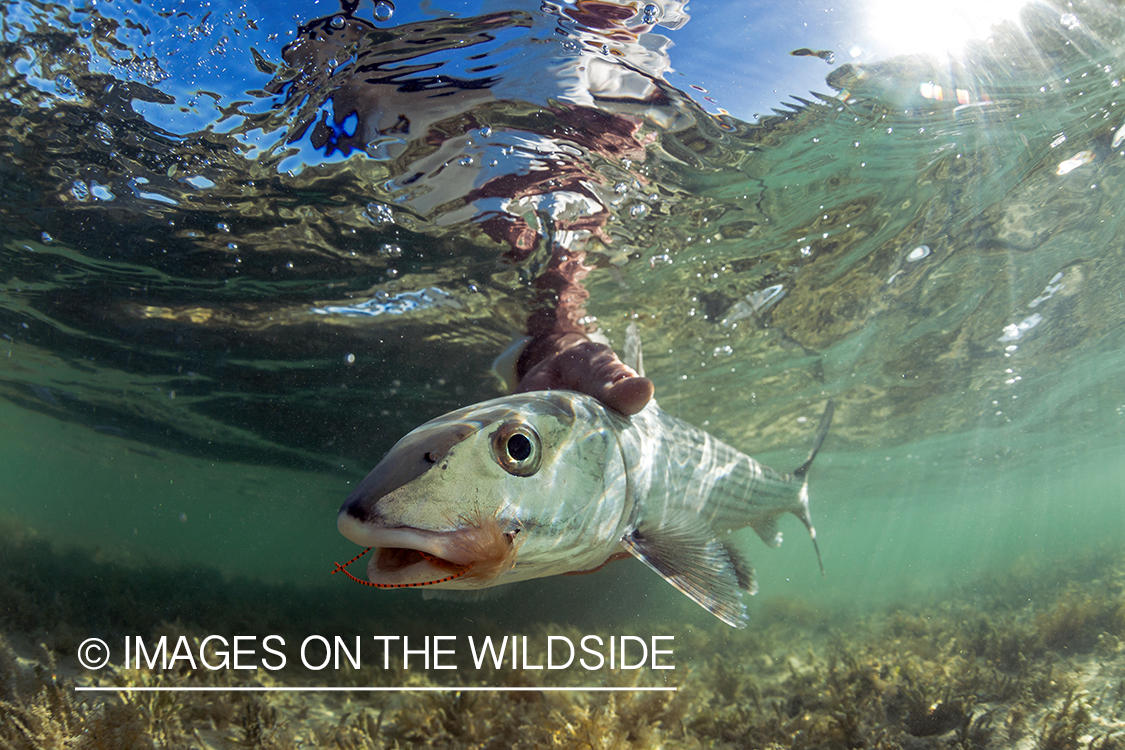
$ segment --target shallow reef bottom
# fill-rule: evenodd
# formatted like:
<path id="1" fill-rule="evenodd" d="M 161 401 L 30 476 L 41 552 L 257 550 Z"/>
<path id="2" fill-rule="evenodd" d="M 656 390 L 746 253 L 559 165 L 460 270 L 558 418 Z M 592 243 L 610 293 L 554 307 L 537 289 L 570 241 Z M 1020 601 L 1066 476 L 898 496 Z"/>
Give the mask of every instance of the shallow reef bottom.
<path id="1" fill-rule="evenodd" d="M 134 603 L 173 589 L 184 599 L 165 612 L 254 612 L 254 626 L 279 628 L 294 611 L 316 608 L 276 589 L 212 577 L 200 589 L 171 585 L 170 579 L 185 580 L 184 571 L 132 572 L 74 551 L 63 552 L 9 524 L 0 534 L 0 748 L 346 748 L 877 748 L 1026 748 L 1061 750 L 1125 748 L 1125 549 L 1103 548 L 1061 561 L 1022 562 L 968 586 L 862 613 L 825 612 L 801 601 L 779 600 L 758 609 L 748 630 L 685 628 L 676 648 L 697 655 L 666 678 L 677 692 L 441 692 L 437 693 L 75 692 L 75 686 L 287 686 L 308 679 L 291 672 L 126 669 L 111 665 L 93 673 L 77 667 L 78 635 L 97 627 L 187 638 L 197 646 L 203 632 L 146 608 L 146 621 Z M 412 687 L 449 685 L 447 673 L 368 669 L 335 672 L 328 683 L 339 687 L 386 684 Z M 579 685 L 583 674 L 485 670 L 478 675 L 481 684 L 526 687 Z M 668 672 L 609 672 L 607 686 L 659 686 Z M 578 630 L 540 625 L 541 633 L 578 635 Z M 232 633 L 248 623 L 227 622 Z"/>

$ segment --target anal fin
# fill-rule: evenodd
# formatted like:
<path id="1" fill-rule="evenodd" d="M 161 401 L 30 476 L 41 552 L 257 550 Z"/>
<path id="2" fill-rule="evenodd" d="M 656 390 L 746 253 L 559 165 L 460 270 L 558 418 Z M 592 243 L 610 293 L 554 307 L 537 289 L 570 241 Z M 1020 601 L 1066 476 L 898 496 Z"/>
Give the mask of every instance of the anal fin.
<path id="1" fill-rule="evenodd" d="M 655 524 L 643 523 L 622 538 L 621 543 L 627 550 L 683 593 L 728 624 L 737 628 L 746 628 L 748 620 L 741 593 L 744 588 L 753 594 L 756 590 L 752 568 L 743 558 L 718 540 L 713 530 L 698 516 L 687 511 L 670 513 Z"/>
<path id="2" fill-rule="evenodd" d="M 461 603 L 476 603 L 496 600 L 510 593 L 511 585 L 507 586 L 498 586 L 481 589 L 443 589 L 425 588 L 421 590 L 423 600 L 434 600 Z"/>
<path id="3" fill-rule="evenodd" d="M 778 528 L 778 522 L 776 517 L 766 517 L 752 523 L 751 526 L 758 535 L 768 546 L 776 548 L 781 544 L 783 538 L 782 533 Z"/>

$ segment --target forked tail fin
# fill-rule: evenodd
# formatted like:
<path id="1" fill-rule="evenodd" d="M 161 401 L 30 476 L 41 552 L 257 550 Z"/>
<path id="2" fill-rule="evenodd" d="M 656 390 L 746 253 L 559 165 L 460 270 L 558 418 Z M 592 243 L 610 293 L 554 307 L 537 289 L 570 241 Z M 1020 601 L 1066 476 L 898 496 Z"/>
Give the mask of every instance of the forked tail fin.
<path id="1" fill-rule="evenodd" d="M 829 400 L 821 419 L 812 448 L 806 461 L 793 472 L 793 476 L 801 480 L 802 484 L 799 494 L 800 510 L 793 512 L 807 528 L 815 550 L 822 577 L 826 575 L 816 537 L 816 532 L 811 520 L 809 504 L 807 472 L 820 449 L 828 433 L 834 412 L 834 402 Z"/>

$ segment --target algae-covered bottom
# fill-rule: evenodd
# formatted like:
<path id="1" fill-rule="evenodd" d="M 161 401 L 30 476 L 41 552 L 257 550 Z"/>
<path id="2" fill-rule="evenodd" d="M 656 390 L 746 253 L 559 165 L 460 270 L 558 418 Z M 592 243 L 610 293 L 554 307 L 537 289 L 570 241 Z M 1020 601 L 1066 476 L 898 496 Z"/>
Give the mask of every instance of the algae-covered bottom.
<path id="1" fill-rule="evenodd" d="M 309 684 L 309 672 L 252 670 L 134 669 L 115 663 L 94 673 L 77 667 L 77 644 L 94 624 L 102 634 L 139 633 L 150 639 L 186 637 L 196 648 L 205 634 L 195 622 L 209 622 L 213 632 L 291 635 L 355 631 L 355 614 L 336 593 L 231 580 L 197 569 L 132 569 L 82 553 L 53 550 L 47 543 L 9 528 L 0 547 L 0 615 L 6 636 L 0 642 L 0 748 L 487 748 L 536 747 L 585 748 L 1125 748 L 1125 550 L 1119 547 L 1090 550 L 1081 560 L 1025 561 L 963 587 L 864 613 L 834 610 L 778 599 L 755 611 L 748 630 L 685 627 L 676 638 L 676 670 L 613 671 L 597 679 L 602 686 L 676 686 L 677 692 L 192 692 L 79 693 L 75 686 L 279 687 Z M 317 686 L 436 686 L 569 687 L 594 684 L 582 670 L 536 671 L 486 667 L 471 674 L 392 668 L 365 662 L 361 668 L 315 673 Z M 378 625 L 383 631 L 422 637 L 430 624 L 386 610 Z M 492 607 L 460 605 L 477 616 L 459 618 L 463 634 L 496 635 L 496 622 L 483 614 Z M 534 643 L 549 635 L 582 638 L 575 626 L 542 623 L 523 630 Z M 20 614 L 49 611 L 58 619 L 47 631 L 43 619 Z M 218 611 L 227 615 L 218 628 L 210 618 Z"/>

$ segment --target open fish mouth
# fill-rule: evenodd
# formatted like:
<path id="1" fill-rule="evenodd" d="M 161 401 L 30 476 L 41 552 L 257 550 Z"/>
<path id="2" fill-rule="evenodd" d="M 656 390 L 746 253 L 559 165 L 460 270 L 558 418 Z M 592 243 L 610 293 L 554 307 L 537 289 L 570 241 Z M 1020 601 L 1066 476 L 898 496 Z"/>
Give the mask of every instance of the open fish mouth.
<path id="1" fill-rule="evenodd" d="M 417 549 L 383 547 L 377 548 L 367 567 L 367 574 L 369 582 L 387 585 L 419 585 L 434 584 L 459 577 L 470 569 L 471 564 L 459 564 Z"/>
<path id="2" fill-rule="evenodd" d="M 518 527 L 508 532 L 493 515 L 477 515 L 464 519 L 462 525 L 449 531 L 429 531 L 406 526 L 385 527 L 363 522 L 345 510 L 338 515 L 338 528 L 346 538 L 365 547 L 376 548 L 367 566 L 368 582 L 379 587 L 407 587 L 443 584 L 458 578 L 463 583 L 474 582 L 469 587 L 486 585 L 513 567 L 518 546 L 515 539 Z"/>
<path id="3" fill-rule="evenodd" d="M 425 563 L 443 570 L 457 571 L 465 568 L 466 564 L 459 564 L 425 552 L 414 549 L 385 547 L 377 549 L 371 566 L 376 568 L 382 573 L 392 574 L 420 563 Z"/>
<path id="4" fill-rule="evenodd" d="M 433 532 L 406 527 L 382 528 L 363 523 L 345 513 L 341 513 L 338 519 L 338 527 L 342 534 L 353 542 L 374 549 L 367 566 L 367 578 L 372 583 L 384 586 L 407 586 L 434 583 L 465 572 L 475 563 L 457 543 L 459 531 Z"/>

